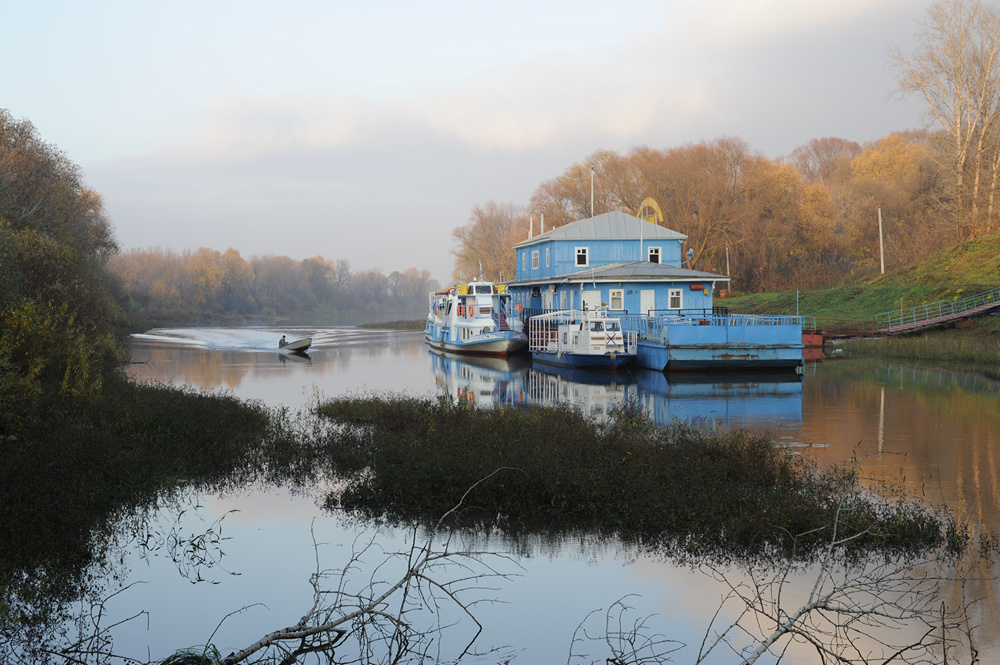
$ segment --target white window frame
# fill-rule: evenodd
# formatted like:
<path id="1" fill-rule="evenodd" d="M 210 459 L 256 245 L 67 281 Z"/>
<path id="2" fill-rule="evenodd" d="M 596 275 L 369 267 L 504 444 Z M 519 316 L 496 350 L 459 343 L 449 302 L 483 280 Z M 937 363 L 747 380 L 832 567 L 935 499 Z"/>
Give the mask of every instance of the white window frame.
<path id="1" fill-rule="evenodd" d="M 683 289 L 669 289 L 668 294 L 668 309 L 675 310 L 679 310 L 683 308 Z"/>
<path id="2" fill-rule="evenodd" d="M 522 270 L 527 270 L 527 260 L 528 252 L 523 250 L 522 255 Z"/>
<path id="3" fill-rule="evenodd" d="M 537 270 L 539 267 L 539 253 L 537 249 L 532 252 L 532 270 Z"/>
<path id="4" fill-rule="evenodd" d="M 652 246 L 647 248 L 647 260 L 652 263 L 660 264 L 662 261 L 662 254 L 660 246 Z M 654 262 L 653 257 L 655 256 L 656 260 Z"/>
<path id="5" fill-rule="evenodd" d="M 624 289 L 609 289 L 609 308 L 612 310 L 624 310 Z M 615 301 L 616 297 L 619 301 L 619 306 L 615 307 Z"/>
<path id="6" fill-rule="evenodd" d="M 546 246 L 545 251 L 545 265 L 547 269 L 550 265 L 550 248 Z"/>
<path id="7" fill-rule="evenodd" d="M 575 247 L 575 267 L 589 267 L 589 247 Z M 581 257 L 583 257 L 583 261 L 581 264 Z"/>

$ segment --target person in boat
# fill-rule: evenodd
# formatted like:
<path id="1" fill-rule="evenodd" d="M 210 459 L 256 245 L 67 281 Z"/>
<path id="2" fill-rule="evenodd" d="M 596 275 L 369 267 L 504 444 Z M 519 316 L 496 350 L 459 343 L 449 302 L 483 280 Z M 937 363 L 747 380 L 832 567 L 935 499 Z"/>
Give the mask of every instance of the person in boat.
<path id="1" fill-rule="evenodd" d="M 279 348 L 284 347 L 287 343 L 285 335 L 283 335 L 280 340 L 279 343 Z"/>

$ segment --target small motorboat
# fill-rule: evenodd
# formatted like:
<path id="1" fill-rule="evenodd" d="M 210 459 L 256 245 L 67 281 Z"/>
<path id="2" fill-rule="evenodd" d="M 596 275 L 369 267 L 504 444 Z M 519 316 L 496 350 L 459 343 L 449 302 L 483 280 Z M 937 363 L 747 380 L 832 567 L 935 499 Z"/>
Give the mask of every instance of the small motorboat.
<path id="1" fill-rule="evenodd" d="M 309 337 L 289 342 L 285 342 L 283 337 L 279 344 L 279 350 L 282 351 L 294 353 L 302 353 L 310 348 L 312 341 L 311 337 Z"/>

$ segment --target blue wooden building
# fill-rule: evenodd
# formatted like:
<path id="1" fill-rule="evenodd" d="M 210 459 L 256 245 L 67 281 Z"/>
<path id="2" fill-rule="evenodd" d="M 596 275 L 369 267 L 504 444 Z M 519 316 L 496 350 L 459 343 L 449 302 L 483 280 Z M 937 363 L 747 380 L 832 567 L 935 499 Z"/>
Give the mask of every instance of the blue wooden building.
<path id="1" fill-rule="evenodd" d="M 715 289 L 728 288 L 729 276 L 685 268 L 690 255 L 683 247 L 687 236 L 627 214 L 615 211 L 553 229 L 513 245 L 516 253 L 516 280 L 508 283 L 513 302 L 527 317 L 553 310 L 583 310 L 606 305 L 613 316 L 620 317 L 623 329 L 638 332 L 636 362 L 642 367 L 659 370 L 750 370 L 798 368 L 803 364 L 802 318 L 730 315 L 727 309 L 713 306 Z"/>
<path id="2" fill-rule="evenodd" d="M 533 311 L 593 308 L 605 303 L 613 312 L 650 315 L 654 313 L 711 312 L 715 287 L 726 288 L 729 280 L 727 276 L 685 268 L 683 245 L 688 236 L 620 212 L 615 211 L 571 223 L 546 232 L 514 245 L 517 263 L 516 281 L 507 284 L 516 302 Z"/>

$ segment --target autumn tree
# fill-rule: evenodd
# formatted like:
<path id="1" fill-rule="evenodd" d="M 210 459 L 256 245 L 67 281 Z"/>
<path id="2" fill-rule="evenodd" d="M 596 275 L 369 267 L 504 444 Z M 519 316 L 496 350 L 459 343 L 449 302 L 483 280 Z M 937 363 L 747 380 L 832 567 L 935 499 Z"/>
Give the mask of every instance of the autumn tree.
<path id="1" fill-rule="evenodd" d="M 542 183 L 533 194 L 529 206 L 529 214 L 535 218 L 536 229 L 541 230 L 541 219 L 544 214 L 544 229 L 553 229 L 575 221 L 614 210 L 635 212 L 642 200 L 639 176 L 630 160 L 610 150 L 598 150 L 580 162 L 572 165 L 559 177 Z"/>
<path id="2" fill-rule="evenodd" d="M 895 48 L 891 53 L 899 84 L 898 93 L 920 95 L 926 103 L 928 116 L 946 132 L 950 140 L 943 154 L 951 185 L 950 216 L 956 240 L 961 241 L 978 232 L 989 231 L 994 227 L 992 199 L 997 172 L 995 166 L 1000 166 L 997 122 L 1000 123 L 1000 11 L 978 0 L 942 0 L 932 5 L 916 36 L 917 47 L 911 54 Z M 980 213 L 984 172 L 990 180 L 988 215 L 984 220 Z"/>
<path id="3" fill-rule="evenodd" d="M 70 395 L 90 394 L 100 390 L 102 370 L 116 361 L 120 348 L 118 341 L 128 323 L 119 284 L 108 269 L 108 260 L 118 249 L 100 197 L 84 185 L 80 169 L 55 147 L 43 141 L 30 121 L 14 119 L 7 110 L 0 109 L 0 424 L 39 395 L 51 389 Z"/>
<path id="4" fill-rule="evenodd" d="M 498 203 L 492 200 L 474 208 L 466 225 L 454 229 L 452 235 L 457 247 L 453 251 L 456 256 L 452 277 L 457 281 L 472 279 L 482 274 L 485 279 L 496 281 L 513 278 L 515 274 L 515 253 L 512 245 L 528 237 L 529 225 L 528 217 L 523 207 L 510 203 Z"/>
<path id="5" fill-rule="evenodd" d="M 841 138 L 831 137 L 812 139 L 804 145 L 797 148 L 791 153 L 789 160 L 801 174 L 806 183 L 815 184 L 829 185 L 836 171 L 845 168 L 855 156 L 861 152 L 861 147 L 858 143 Z"/>

